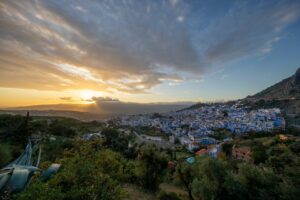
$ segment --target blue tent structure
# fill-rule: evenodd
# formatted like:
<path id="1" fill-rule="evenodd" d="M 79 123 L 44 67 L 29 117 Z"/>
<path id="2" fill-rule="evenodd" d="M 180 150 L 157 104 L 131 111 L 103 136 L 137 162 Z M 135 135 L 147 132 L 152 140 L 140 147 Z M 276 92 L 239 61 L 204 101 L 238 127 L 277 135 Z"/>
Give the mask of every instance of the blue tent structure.
<path id="1" fill-rule="evenodd" d="M 50 179 L 51 178 L 53 174 L 57 172 L 61 165 L 56 163 L 53 163 L 48 169 L 44 171 L 41 177 L 42 182 L 43 181 L 46 181 Z"/>
<path id="2" fill-rule="evenodd" d="M 18 192 L 23 190 L 26 186 L 32 176 L 35 172 L 39 171 L 38 165 L 39 165 L 41 154 L 41 149 L 38 144 L 32 146 L 32 142 L 29 140 L 27 145 L 23 153 L 15 160 L 0 170 L 0 191 L 5 190 L 7 190 L 11 192 Z M 36 160 L 36 161 L 33 165 L 33 159 L 32 157 L 34 152 L 38 152 Z"/>
<path id="3" fill-rule="evenodd" d="M 41 170 L 38 167 L 40 162 L 41 154 L 41 147 L 39 144 L 33 145 L 32 144 L 31 140 L 29 140 L 25 149 L 23 153 L 15 160 L 0 170 L 0 195 L 4 191 L 8 191 L 13 193 L 22 191 L 26 186 L 29 182 L 31 178 L 36 172 Z M 44 179 L 42 175 L 42 180 L 46 180 L 50 178 L 52 174 L 56 172 L 59 168 L 61 164 L 53 164 L 45 172 L 49 171 Z M 34 160 L 33 155 L 35 155 L 35 159 Z"/>
<path id="4" fill-rule="evenodd" d="M 193 156 L 189 157 L 186 159 L 186 161 L 187 163 L 192 164 L 195 162 L 195 157 Z"/>

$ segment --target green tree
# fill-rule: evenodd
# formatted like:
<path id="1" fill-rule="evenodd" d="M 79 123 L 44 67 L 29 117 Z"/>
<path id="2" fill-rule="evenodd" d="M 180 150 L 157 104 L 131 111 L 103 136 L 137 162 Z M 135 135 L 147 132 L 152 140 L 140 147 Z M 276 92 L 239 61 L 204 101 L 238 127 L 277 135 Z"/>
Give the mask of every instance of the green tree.
<path id="1" fill-rule="evenodd" d="M 161 192 L 159 195 L 159 200 L 180 200 L 180 199 L 177 195 L 176 193 L 172 192 L 169 193 L 165 192 Z"/>
<path id="2" fill-rule="evenodd" d="M 257 143 L 252 143 L 251 148 L 251 157 L 253 160 L 255 164 L 263 163 L 267 160 L 268 156 L 267 156 L 266 152 L 265 148 L 266 149 L 261 143 L 255 142 Z"/>
<path id="3" fill-rule="evenodd" d="M 277 173 L 282 173 L 285 167 L 292 164 L 293 162 L 293 156 L 290 150 L 286 145 L 282 144 L 277 144 L 269 149 L 268 152 L 268 157 L 269 155 L 267 162 Z"/>
<path id="4" fill-rule="evenodd" d="M 75 121 L 74 121 L 70 119 L 56 119 L 52 121 L 49 126 L 49 133 L 53 135 L 59 136 L 72 137 L 76 135 L 77 133 L 76 128 L 75 130 L 76 125 Z"/>
<path id="5" fill-rule="evenodd" d="M 10 145 L 5 143 L 0 143 L 0 167 L 4 166 L 4 165 L 8 164 L 8 163 L 12 158 L 12 154 Z"/>
<path id="6" fill-rule="evenodd" d="M 184 161 L 182 161 L 177 164 L 175 176 L 177 181 L 183 185 L 187 191 L 189 196 L 189 199 L 192 200 L 194 199 L 192 193 L 192 183 L 194 179 L 193 170 L 192 166 L 186 162 L 185 163 L 185 159 Z"/>
<path id="7" fill-rule="evenodd" d="M 289 147 L 291 150 L 292 151 L 295 153 L 298 153 L 299 155 L 300 151 L 300 141 L 296 141 L 292 142 L 289 146 Z"/>
<path id="8" fill-rule="evenodd" d="M 265 200 L 269 199 L 272 200 L 276 199 L 280 199 L 280 179 L 270 170 L 265 168 L 261 168 L 254 165 L 246 164 L 242 164 L 239 168 L 238 177 L 239 175 L 239 181 L 241 184 L 246 190 L 245 194 L 244 199 L 254 199 Z"/>
<path id="9" fill-rule="evenodd" d="M 104 144 L 109 147 L 115 150 L 120 151 L 122 152 L 128 148 L 128 144 L 129 142 L 128 138 L 121 134 L 115 129 L 111 128 L 107 128 L 103 130 L 102 133 L 105 137 L 105 139 L 106 139 Z"/>
<path id="10" fill-rule="evenodd" d="M 224 191 L 222 197 L 219 199 L 229 200 L 233 200 L 231 199 L 238 200 L 244 200 L 246 195 L 247 190 L 246 189 L 244 185 L 242 185 L 239 179 L 239 175 L 234 173 L 231 170 L 227 175 L 225 179 L 224 186 Z"/>
<path id="11" fill-rule="evenodd" d="M 223 150 L 227 157 L 231 157 L 232 152 L 232 148 L 233 144 L 231 143 L 224 143 L 222 146 L 222 150 Z"/>
<path id="12" fill-rule="evenodd" d="M 77 200 L 86 199 L 115 200 L 124 198 L 125 193 L 123 191 L 120 184 L 123 178 L 122 171 L 123 167 L 121 161 L 123 157 L 117 153 L 107 150 L 98 149 L 94 142 L 80 142 L 73 148 L 65 152 L 64 158 L 58 161 L 62 164 L 62 167 L 56 175 L 46 183 L 42 183 L 37 179 L 33 180 L 31 184 L 26 191 L 18 195 L 18 199 L 36 199 L 37 197 L 40 199 L 64 199 L 62 200 L 73 199 Z"/>
<path id="13" fill-rule="evenodd" d="M 162 181 L 163 175 L 165 174 L 167 165 L 168 159 L 167 155 L 163 152 L 161 152 L 153 145 L 144 145 L 143 147 L 142 145 L 139 155 L 139 159 L 136 168 L 136 173 L 138 180 L 142 187 L 146 190 L 153 191 L 157 191 L 159 185 Z"/>
<path id="14" fill-rule="evenodd" d="M 224 182 L 225 182 L 228 173 L 226 164 L 224 161 L 210 158 L 208 157 L 207 157 L 198 158 L 193 170 L 194 172 L 194 178 L 192 184 L 192 191 L 194 195 L 199 197 L 204 200 L 218 199 L 222 198 L 222 197 L 225 192 Z"/>

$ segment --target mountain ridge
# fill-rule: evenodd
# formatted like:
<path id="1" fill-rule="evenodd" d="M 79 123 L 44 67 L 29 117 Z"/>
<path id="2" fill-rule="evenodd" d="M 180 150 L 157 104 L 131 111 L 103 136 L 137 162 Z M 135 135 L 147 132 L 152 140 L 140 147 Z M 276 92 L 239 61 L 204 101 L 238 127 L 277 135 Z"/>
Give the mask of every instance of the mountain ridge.
<path id="1" fill-rule="evenodd" d="M 298 68 L 296 72 L 291 76 L 257 93 L 255 95 L 249 96 L 242 100 L 245 104 L 253 108 L 266 108 L 277 107 L 281 109 L 286 116 L 293 117 L 300 115 L 300 68 Z"/>
<path id="2" fill-rule="evenodd" d="M 299 67 L 295 74 L 265 89 L 260 92 L 259 92 L 252 96 L 249 96 L 245 99 L 251 99 L 253 98 L 257 100 L 258 99 L 270 100 L 275 99 L 279 100 L 280 99 L 285 99 L 300 98 L 300 69 Z"/>

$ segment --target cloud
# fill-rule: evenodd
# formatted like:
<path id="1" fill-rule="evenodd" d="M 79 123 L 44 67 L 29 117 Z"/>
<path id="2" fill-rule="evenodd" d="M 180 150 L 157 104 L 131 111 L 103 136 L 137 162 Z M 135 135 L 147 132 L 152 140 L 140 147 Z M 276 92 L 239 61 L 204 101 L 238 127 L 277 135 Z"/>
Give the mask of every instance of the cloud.
<path id="1" fill-rule="evenodd" d="M 67 101 L 72 101 L 73 100 L 72 97 L 61 97 L 60 100 Z"/>
<path id="2" fill-rule="evenodd" d="M 269 53 L 287 27 L 299 18 L 300 3 L 296 1 L 262 1 L 255 4 L 251 1 L 224 2 L 219 7 L 219 1 L 140 1 L 136 0 L 122 1 L 78 1 L 72 1 L 72 5 L 66 0 L 47 0 L 37 1 L 30 0 L 26 1 L 0 1 L 0 87 L 28 88 L 42 90 L 55 90 L 88 89 L 112 93 L 116 92 L 133 93 L 148 93 L 150 89 L 157 85 L 165 83 L 172 85 L 191 79 L 197 80 L 212 68 L 221 64 L 232 62 L 244 57 Z"/>
<path id="3" fill-rule="evenodd" d="M 208 27 L 206 36 L 203 36 L 208 39 L 208 44 L 207 48 L 204 52 L 207 63 L 224 63 L 233 61 L 239 58 L 267 53 L 271 51 L 274 44 L 280 40 L 279 36 L 282 30 L 298 18 L 300 13 L 300 4 L 299 3 L 284 4 L 284 2 L 276 3 L 269 1 L 269 3 L 261 3 L 257 5 L 249 5 L 249 3 L 244 5 L 235 5 L 230 12 L 221 18 L 216 20 Z M 239 12 L 232 12 L 238 10 L 239 8 Z"/>
<path id="4" fill-rule="evenodd" d="M 92 97 L 92 100 L 98 103 L 101 102 L 118 102 L 119 100 L 114 98 L 108 97 Z"/>

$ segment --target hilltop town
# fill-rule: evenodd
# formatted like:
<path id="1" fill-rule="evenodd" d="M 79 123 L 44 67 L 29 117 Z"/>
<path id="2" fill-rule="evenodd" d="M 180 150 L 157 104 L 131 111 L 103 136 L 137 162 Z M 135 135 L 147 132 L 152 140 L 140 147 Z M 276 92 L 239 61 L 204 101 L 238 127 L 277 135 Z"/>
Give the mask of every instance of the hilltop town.
<path id="1" fill-rule="evenodd" d="M 286 123 L 279 108 L 266 109 L 250 110 L 239 102 L 232 104 L 210 104 L 194 109 L 187 109 L 175 112 L 170 112 L 162 114 L 150 114 L 125 116 L 121 117 L 118 122 L 121 126 L 138 127 L 151 127 L 160 130 L 170 138 L 170 142 L 173 143 L 177 140 L 189 150 L 192 151 L 199 148 L 199 145 L 203 145 L 216 144 L 223 141 L 217 141 L 214 137 L 219 130 L 227 130 L 233 135 L 242 135 L 251 132 L 271 132 L 277 130 L 284 130 Z M 151 137 L 146 137 L 150 140 L 159 140 L 159 138 Z M 230 140 L 230 136 L 222 139 L 225 140 Z"/>

